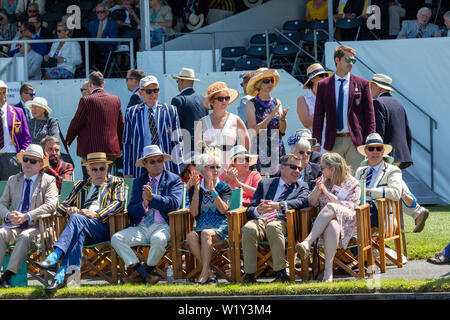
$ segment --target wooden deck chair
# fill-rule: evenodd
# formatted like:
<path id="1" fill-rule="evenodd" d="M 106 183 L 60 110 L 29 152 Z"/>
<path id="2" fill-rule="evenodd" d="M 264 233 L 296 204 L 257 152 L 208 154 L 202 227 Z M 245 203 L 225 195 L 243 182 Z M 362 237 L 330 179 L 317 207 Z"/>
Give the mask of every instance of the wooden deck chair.
<path id="1" fill-rule="evenodd" d="M 308 280 L 308 263 L 304 263 L 300 271 L 295 268 L 295 255 L 296 257 L 295 245 L 297 241 L 302 241 L 309 234 L 309 229 L 310 221 L 315 211 L 311 208 L 306 208 L 299 210 L 286 210 L 286 220 L 286 248 L 287 266 L 289 270 L 290 281 L 294 283 L 297 274 L 304 280 Z M 242 235 L 241 230 L 247 221 L 246 214 L 246 208 L 240 208 L 228 212 L 228 221 L 229 237 L 232 265 L 232 278 L 234 282 L 241 282 L 245 275 L 242 264 L 243 258 L 242 259 L 241 241 Z M 273 268 L 271 257 L 270 247 L 268 241 L 261 241 L 258 246 L 257 270 L 254 277 L 259 277 L 267 268 Z"/>
<path id="2" fill-rule="evenodd" d="M 234 278 L 233 254 L 231 248 L 231 239 L 234 237 L 229 235 L 235 230 L 230 227 L 230 218 L 229 213 L 235 209 L 242 208 L 243 191 L 240 187 L 233 190 L 228 212 L 226 213 L 227 217 L 228 231 L 228 239 L 220 240 L 213 244 L 213 250 L 210 263 L 211 269 L 216 272 L 216 274 L 230 282 L 235 282 Z M 186 256 L 186 279 L 190 280 L 194 279 L 196 275 L 200 273 L 202 268 L 201 264 L 197 262 L 193 255 L 189 252 Z M 178 248 L 185 252 L 189 251 L 186 238 L 187 234 L 193 230 L 194 230 L 194 218 L 190 215 L 192 223 L 185 232 L 183 242 L 180 248 L 181 239 L 179 239 Z"/>
<path id="3" fill-rule="evenodd" d="M 380 251 L 379 260 L 374 262 L 379 266 L 382 273 L 386 272 L 386 258 L 393 262 L 399 268 L 403 267 L 402 254 L 401 232 L 400 209 L 400 204 L 398 200 L 384 199 L 376 199 L 378 211 L 378 228 L 373 231 L 372 243 L 373 247 Z M 393 240 L 395 245 L 396 257 L 391 256 L 390 254 L 386 252 L 386 241 L 390 240 Z"/>

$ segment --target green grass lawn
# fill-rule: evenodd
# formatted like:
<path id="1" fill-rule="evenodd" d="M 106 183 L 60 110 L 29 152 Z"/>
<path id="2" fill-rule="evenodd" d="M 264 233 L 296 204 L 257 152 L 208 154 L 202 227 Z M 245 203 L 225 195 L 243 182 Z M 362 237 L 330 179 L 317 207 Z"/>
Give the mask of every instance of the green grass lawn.
<path id="1" fill-rule="evenodd" d="M 408 259 L 412 260 L 417 259 L 425 259 L 433 256 L 447 246 L 450 240 L 450 206 L 436 206 L 432 207 L 426 207 L 429 209 L 430 213 L 429 217 L 426 222 L 425 227 L 421 233 L 413 233 L 412 231 L 415 225 L 413 219 L 409 216 L 404 214 L 404 218 L 408 255 Z"/>

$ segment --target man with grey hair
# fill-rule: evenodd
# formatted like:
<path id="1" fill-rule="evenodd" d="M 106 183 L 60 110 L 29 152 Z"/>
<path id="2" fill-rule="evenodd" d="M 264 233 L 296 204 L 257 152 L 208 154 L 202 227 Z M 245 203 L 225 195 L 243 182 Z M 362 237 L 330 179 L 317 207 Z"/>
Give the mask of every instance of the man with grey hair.
<path id="1" fill-rule="evenodd" d="M 423 7 L 418 10 L 416 17 L 418 18 L 415 20 L 405 20 L 402 24 L 402 28 L 397 37 L 398 39 L 415 38 L 428 38 L 433 36 L 439 27 L 435 24 L 429 22 L 432 16 L 432 11 L 427 7 Z"/>
<path id="2" fill-rule="evenodd" d="M 301 159 L 302 168 L 299 180 L 305 182 L 308 186 L 311 191 L 313 190 L 316 184 L 316 178 L 321 175 L 320 164 L 310 162 L 311 154 L 312 156 L 311 143 L 307 139 L 301 138 L 295 145 L 291 147 L 291 154 L 295 155 Z"/>

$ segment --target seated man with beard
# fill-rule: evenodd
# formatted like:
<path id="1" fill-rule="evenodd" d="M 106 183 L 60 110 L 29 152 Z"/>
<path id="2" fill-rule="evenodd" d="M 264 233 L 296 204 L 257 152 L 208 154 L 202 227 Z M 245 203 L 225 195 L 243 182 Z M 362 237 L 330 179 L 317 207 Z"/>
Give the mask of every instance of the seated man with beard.
<path id="1" fill-rule="evenodd" d="M 40 143 L 49 162 L 49 165 L 44 172 L 55 177 L 56 179 L 56 183 L 59 193 L 61 192 L 62 181 L 73 181 L 73 171 L 74 169 L 72 164 L 61 160 L 60 143 L 58 139 L 53 136 L 46 136 Z"/>

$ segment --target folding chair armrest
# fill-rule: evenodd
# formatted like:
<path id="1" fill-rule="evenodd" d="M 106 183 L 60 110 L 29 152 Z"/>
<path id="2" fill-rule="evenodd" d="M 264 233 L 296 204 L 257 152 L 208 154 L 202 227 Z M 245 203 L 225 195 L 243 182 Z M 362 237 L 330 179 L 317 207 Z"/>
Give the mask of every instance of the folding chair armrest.
<path id="1" fill-rule="evenodd" d="M 115 233 L 120 231 L 126 228 L 129 223 L 129 217 L 127 213 L 128 212 L 123 211 L 123 212 L 118 213 L 111 216 L 109 218 L 110 236 L 111 236 Z"/>
<path id="2" fill-rule="evenodd" d="M 169 218 L 174 216 L 188 214 L 190 213 L 190 209 L 188 208 L 183 208 L 181 209 L 177 209 L 179 210 L 172 211 L 168 213 Z"/>

